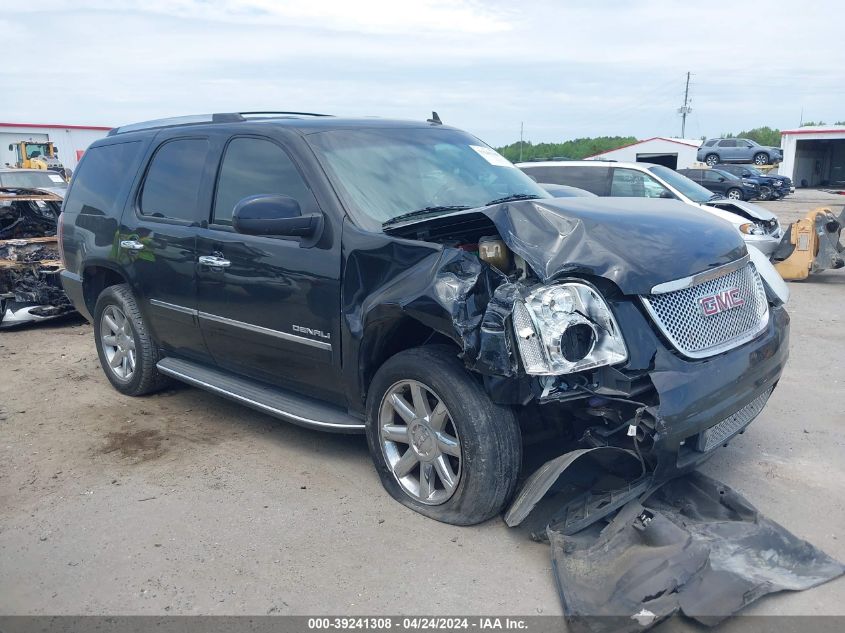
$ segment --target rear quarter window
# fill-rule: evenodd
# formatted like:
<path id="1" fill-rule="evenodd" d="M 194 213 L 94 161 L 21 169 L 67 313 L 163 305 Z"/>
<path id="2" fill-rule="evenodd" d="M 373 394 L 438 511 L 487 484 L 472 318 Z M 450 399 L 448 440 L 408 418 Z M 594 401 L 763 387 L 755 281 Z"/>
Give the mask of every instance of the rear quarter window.
<path id="1" fill-rule="evenodd" d="M 609 192 L 609 183 L 610 167 L 599 165 L 595 167 L 579 166 L 561 166 L 550 166 L 524 167 L 523 171 L 539 183 L 543 183 L 572 186 L 586 190 L 599 196 L 607 196 Z"/>
<path id="2" fill-rule="evenodd" d="M 124 205 L 128 190 L 137 170 L 141 152 L 141 140 L 93 147 L 87 150 L 73 178 L 71 187 L 64 205 L 64 214 L 74 214 L 120 216 Z"/>

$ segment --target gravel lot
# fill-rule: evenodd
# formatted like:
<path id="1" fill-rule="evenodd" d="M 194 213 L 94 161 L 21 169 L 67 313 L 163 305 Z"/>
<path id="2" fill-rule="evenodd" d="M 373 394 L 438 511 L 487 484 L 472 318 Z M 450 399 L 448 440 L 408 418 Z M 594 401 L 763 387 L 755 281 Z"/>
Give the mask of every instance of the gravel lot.
<path id="1" fill-rule="evenodd" d="M 286 424 L 187 386 L 142 399 L 124 398 L 109 386 L 98 364 L 90 325 L 76 321 L 0 334 L 0 613 L 5 614 L 545 614 L 560 615 L 546 544 L 535 544 L 497 519 L 473 528 L 452 527 L 426 519 L 393 502 L 382 489 L 370 463 L 363 437 L 323 434 Z M 845 451 L 845 271 L 829 271 L 806 282 L 791 284 L 792 355 L 784 377 L 764 412 L 745 434 L 707 463 L 703 470 L 741 491 L 767 515 L 840 560 L 845 560 Z M 757 614 L 845 614 L 845 578 L 812 590 L 762 599 L 748 611 Z M 787 223 L 819 204 L 844 204 L 845 197 L 801 190 L 787 201 L 764 203 Z"/>

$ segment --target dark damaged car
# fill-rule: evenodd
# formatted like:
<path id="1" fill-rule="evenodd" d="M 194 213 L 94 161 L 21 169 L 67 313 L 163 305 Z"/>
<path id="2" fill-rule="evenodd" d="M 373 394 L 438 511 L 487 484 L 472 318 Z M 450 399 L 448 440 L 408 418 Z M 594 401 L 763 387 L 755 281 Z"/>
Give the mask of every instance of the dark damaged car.
<path id="1" fill-rule="evenodd" d="M 400 502 L 434 519 L 468 525 L 498 514 L 514 496 L 521 475 L 523 434 L 547 434 L 564 454 L 531 476 L 507 516 L 516 523 L 548 489 L 550 474 L 585 455 L 632 491 L 694 468 L 753 420 L 776 386 L 787 358 L 788 320 L 776 274 L 760 254 L 751 255 L 734 227 L 675 200 L 554 198 L 476 137 L 440 124 L 282 114 L 255 117 L 236 113 L 119 128 L 85 152 L 63 211 L 64 286 L 80 311 L 93 321 L 97 350 L 107 378 L 123 394 L 137 396 L 157 390 L 174 378 L 306 427 L 364 433 L 383 486 Z M 616 465 L 615 452 L 636 465 Z"/>

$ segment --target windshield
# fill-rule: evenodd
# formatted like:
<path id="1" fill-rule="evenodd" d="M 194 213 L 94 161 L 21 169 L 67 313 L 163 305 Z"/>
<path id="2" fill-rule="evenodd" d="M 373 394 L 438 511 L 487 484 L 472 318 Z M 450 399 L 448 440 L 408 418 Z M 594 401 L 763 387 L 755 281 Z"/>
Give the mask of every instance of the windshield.
<path id="1" fill-rule="evenodd" d="M 26 143 L 26 156 L 29 160 L 34 157 L 46 157 L 50 156 L 48 144 L 44 143 Z"/>
<path id="2" fill-rule="evenodd" d="M 60 175 L 44 171 L 34 172 L 20 171 L 22 172 L 10 172 L 0 173 L 0 185 L 7 187 L 34 188 L 64 188 L 68 185 Z"/>
<path id="3" fill-rule="evenodd" d="M 714 194 L 683 175 L 678 173 L 671 169 L 660 165 L 648 166 L 648 169 L 686 197 L 699 204 L 707 202 L 714 199 Z"/>
<path id="4" fill-rule="evenodd" d="M 547 198 L 552 197 L 503 157 L 471 135 L 457 130 L 424 128 L 382 128 L 334 130 L 313 134 L 306 137 L 348 204 L 353 210 L 380 224 L 416 211 L 428 210 L 433 214 L 484 206 L 502 198 L 521 197 Z"/>

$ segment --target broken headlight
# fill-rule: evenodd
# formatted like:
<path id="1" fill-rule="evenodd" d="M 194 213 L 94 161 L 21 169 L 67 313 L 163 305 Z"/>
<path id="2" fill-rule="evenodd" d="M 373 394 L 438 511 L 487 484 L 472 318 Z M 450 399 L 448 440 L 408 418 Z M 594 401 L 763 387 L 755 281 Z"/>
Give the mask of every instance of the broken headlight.
<path id="1" fill-rule="evenodd" d="M 536 375 L 554 375 L 571 373 L 622 362 L 627 359 L 627 350 L 619 328 L 607 304 L 596 289 L 584 283 L 569 282 L 540 288 L 533 292 L 523 301 L 515 301 L 513 313 L 513 325 L 526 373 Z"/>

